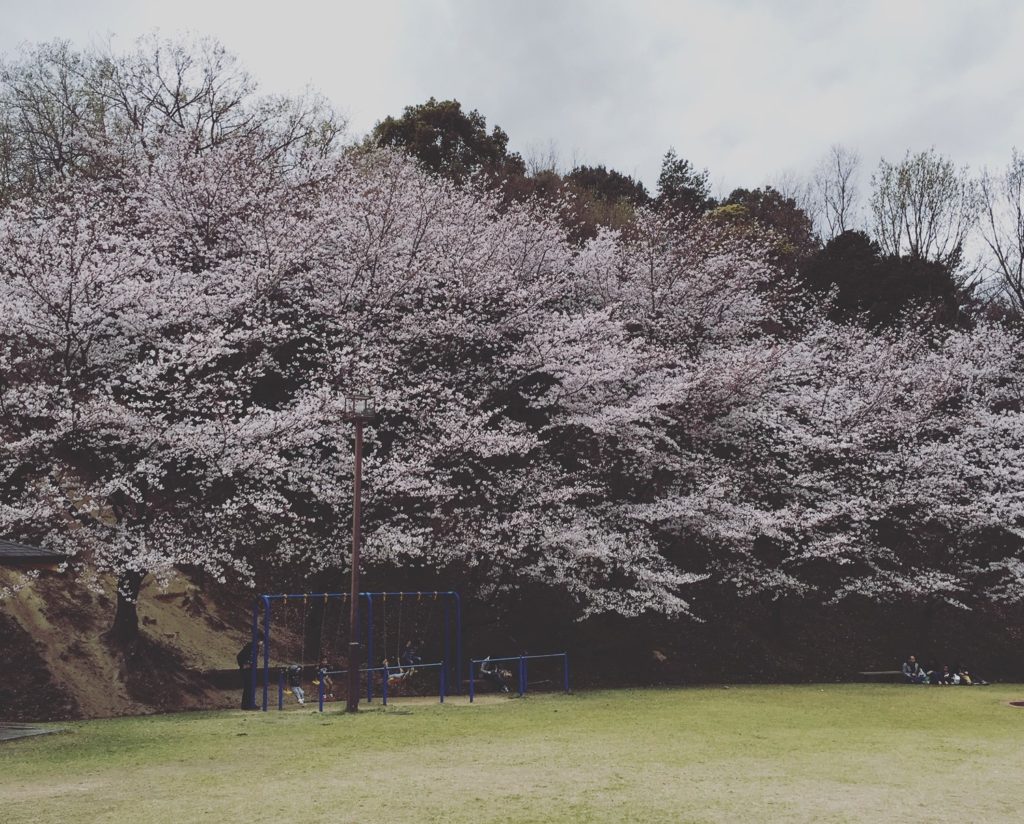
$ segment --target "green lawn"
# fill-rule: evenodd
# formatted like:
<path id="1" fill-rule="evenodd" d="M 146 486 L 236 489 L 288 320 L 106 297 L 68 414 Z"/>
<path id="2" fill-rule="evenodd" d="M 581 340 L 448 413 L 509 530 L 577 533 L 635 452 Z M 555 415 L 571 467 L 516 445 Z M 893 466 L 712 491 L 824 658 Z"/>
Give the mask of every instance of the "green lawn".
<path id="1" fill-rule="evenodd" d="M 446 704 L 396 704 L 347 717 L 334 705 L 322 716 L 303 708 L 265 714 L 234 711 L 71 723 L 69 733 L 0 744 L 0 818 L 5 822 L 175 822 L 389 822 L 664 822 L 1019 821 L 1024 815 L 1024 710 L 1007 707 L 1008 700 L 1024 699 L 1024 684 L 982 688 L 825 685 L 601 691 L 570 696 L 491 697 L 473 707 L 458 698 Z"/>

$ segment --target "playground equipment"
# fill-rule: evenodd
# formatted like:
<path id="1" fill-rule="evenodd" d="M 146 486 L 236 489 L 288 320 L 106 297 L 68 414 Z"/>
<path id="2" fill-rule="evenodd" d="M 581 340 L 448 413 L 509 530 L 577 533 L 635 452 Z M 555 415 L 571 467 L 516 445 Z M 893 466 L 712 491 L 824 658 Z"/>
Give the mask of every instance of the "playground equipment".
<path id="1" fill-rule="evenodd" d="M 296 594 L 263 594 L 254 602 L 252 622 L 253 651 L 252 666 L 252 684 L 255 695 L 259 665 L 256 642 L 263 634 L 263 679 L 262 710 L 268 710 L 271 658 L 275 654 L 275 667 L 297 662 L 304 673 L 307 667 L 307 653 L 315 646 L 317 653 L 314 668 L 326 657 L 337 656 L 350 634 L 344 616 L 348 593 L 300 593 Z M 390 661 L 389 627 L 397 616 L 397 631 L 394 635 L 394 665 L 359 669 L 366 674 L 366 699 L 372 703 L 374 695 L 374 673 L 402 668 L 403 643 L 420 637 L 430 625 L 429 617 L 422 628 L 416 620 L 406 624 L 407 633 L 402 634 L 403 608 L 408 607 L 421 611 L 424 606 L 440 606 L 442 613 L 440 622 L 439 661 L 424 664 L 421 659 L 411 668 L 419 670 L 439 668 L 439 692 L 443 702 L 454 669 L 456 692 L 462 680 L 462 634 L 461 603 L 458 593 L 453 591 L 359 592 L 361 636 L 368 664 L 375 663 L 377 653 Z M 272 653 L 273 612 L 276 604 L 282 624 L 281 632 L 283 655 Z M 283 707 L 284 684 L 279 675 L 279 708 Z M 347 668 L 327 669 L 325 674 L 334 675 L 348 672 Z M 338 620 L 332 619 L 330 606 L 337 604 Z M 314 644 L 310 638 L 311 628 L 319 627 Z M 381 691 L 386 691 L 388 678 L 385 674 Z M 323 692 L 323 679 L 319 679 L 319 692 Z"/>
<path id="2" fill-rule="evenodd" d="M 479 659 L 470 659 L 469 680 L 469 699 L 471 703 L 475 700 L 476 681 L 481 680 L 476 677 L 477 666 L 482 667 L 486 665 L 497 665 L 503 663 L 515 662 L 513 676 L 516 680 L 519 697 L 525 695 L 529 687 L 528 676 L 528 662 L 532 660 L 561 658 L 563 663 L 562 670 L 562 680 L 563 690 L 567 695 L 570 691 L 569 680 L 569 666 L 568 653 L 557 653 L 532 655 L 524 654 L 518 656 L 490 657 Z M 500 675 L 497 679 L 487 678 L 493 683 L 501 683 Z"/>

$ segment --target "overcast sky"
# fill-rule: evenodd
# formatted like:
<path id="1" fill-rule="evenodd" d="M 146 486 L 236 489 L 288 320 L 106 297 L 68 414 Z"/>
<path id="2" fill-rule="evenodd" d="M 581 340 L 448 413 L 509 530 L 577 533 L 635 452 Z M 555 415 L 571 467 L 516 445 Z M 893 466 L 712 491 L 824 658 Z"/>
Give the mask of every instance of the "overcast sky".
<path id="1" fill-rule="evenodd" d="M 710 171 L 715 190 L 761 185 L 787 170 L 805 172 L 837 141 L 861 151 L 867 166 L 930 146 L 972 167 L 1005 165 L 1013 145 L 1024 146 L 1024 4 L 1015 0 L 811 2 L 600 0 L 277 0 L 164 0 L 0 0 L 0 51 L 10 55 L 21 43 L 63 38 L 84 45 L 113 37 L 115 48 L 155 29 L 168 36 L 186 32 L 213 35 L 236 53 L 267 91 L 286 92 L 313 85 L 347 115 L 354 133 L 364 133 L 379 119 L 430 97 L 455 98 L 507 130 L 513 148 L 525 153 L 556 145 L 563 163 L 602 163 L 640 177 L 652 188 L 667 147 Z"/>

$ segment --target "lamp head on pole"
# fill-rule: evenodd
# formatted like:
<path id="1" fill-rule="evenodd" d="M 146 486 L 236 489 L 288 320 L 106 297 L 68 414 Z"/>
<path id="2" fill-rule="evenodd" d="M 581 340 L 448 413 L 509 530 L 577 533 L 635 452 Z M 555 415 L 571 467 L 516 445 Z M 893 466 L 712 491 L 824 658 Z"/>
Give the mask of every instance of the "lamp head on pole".
<path id="1" fill-rule="evenodd" d="M 359 421 L 366 422 L 372 420 L 376 415 L 376 402 L 365 394 L 351 393 L 344 396 L 344 418 L 351 421 Z"/>

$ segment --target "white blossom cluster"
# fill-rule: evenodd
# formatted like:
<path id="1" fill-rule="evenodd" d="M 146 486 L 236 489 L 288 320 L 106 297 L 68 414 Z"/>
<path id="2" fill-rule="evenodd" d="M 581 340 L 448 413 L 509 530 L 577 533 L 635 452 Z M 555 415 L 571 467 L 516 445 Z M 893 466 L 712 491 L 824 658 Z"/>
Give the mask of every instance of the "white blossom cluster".
<path id="1" fill-rule="evenodd" d="M 484 588 L 540 581 L 566 592 L 581 613 L 690 613 L 693 588 L 708 580 L 747 593 L 883 598 L 924 595 L 966 605 L 981 598 L 1017 600 L 1024 594 L 1020 340 L 998 325 L 940 334 L 909 324 L 889 336 L 830 322 L 772 267 L 756 239 L 708 219 L 685 227 L 656 214 L 642 214 L 630 234 L 603 233 L 580 249 L 569 243 L 552 213 L 428 177 L 406 158 L 388 152 L 329 154 L 280 149 L 259 129 L 206 145 L 158 130 L 142 151 L 112 150 L 109 172 L 70 180 L 0 212 L 0 530 L 69 552 L 126 583 L 185 564 L 250 579 L 259 563 L 344 568 L 351 507 L 351 430 L 341 417 L 344 392 L 367 391 L 383 412 L 367 431 L 365 536 L 367 562 L 376 566 L 429 564 Z"/>

